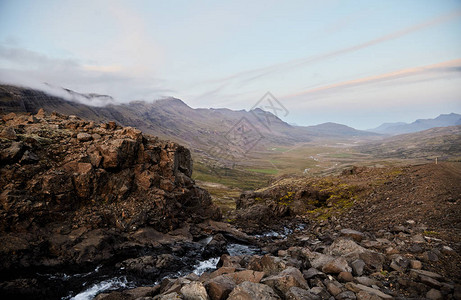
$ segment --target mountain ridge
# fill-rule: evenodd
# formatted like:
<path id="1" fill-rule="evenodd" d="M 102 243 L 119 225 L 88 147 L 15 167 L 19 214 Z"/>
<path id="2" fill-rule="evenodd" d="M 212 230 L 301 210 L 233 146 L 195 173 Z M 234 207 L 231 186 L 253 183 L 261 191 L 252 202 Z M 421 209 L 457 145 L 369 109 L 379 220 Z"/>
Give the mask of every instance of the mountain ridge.
<path id="1" fill-rule="evenodd" d="M 385 134 L 395 135 L 409 133 L 417 132 L 437 127 L 443 127 L 461 125 L 461 114 L 453 113 L 447 114 L 441 114 L 435 118 L 423 119 L 418 119 L 411 123 L 400 122 L 392 123 L 385 123 L 373 129 L 369 129 L 368 131 Z"/>

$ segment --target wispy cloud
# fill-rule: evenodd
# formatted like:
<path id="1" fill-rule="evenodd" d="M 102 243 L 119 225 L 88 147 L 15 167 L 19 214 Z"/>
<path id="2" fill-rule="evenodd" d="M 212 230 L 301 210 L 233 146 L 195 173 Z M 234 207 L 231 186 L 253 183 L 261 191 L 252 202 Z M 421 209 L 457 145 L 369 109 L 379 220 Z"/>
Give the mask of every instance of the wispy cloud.
<path id="1" fill-rule="evenodd" d="M 366 77 L 345 81 L 310 89 L 284 96 L 280 98 L 292 98 L 322 92 L 331 92 L 350 87 L 354 87 L 368 84 L 400 79 L 402 78 L 438 72 L 446 73 L 447 72 L 457 72 L 461 73 L 461 59 L 453 60 L 425 66 L 402 69 L 397 71 Z"/>
<path id="2" fill-rule="evenodd" d="M 234 81 L 237 81 L 242 83 L 249 82 L 274 73 L 285 72 L 295 68 L 301 67 L 312 63 L 321 61 L 363 49 L 388 41 L 399 38 L 418 31 L 461 17 L 461 10 L 457 10 L 450 13 L 439 16 L 418 24 L 396 31 L 362 43 L 348 47 L 329 52 L 307 57 L 297 59 L 264 67 L 254 69 L 236 73 L 226 77 L 206 82 L 207 83 L 220 83 L 229 84 Z"/>

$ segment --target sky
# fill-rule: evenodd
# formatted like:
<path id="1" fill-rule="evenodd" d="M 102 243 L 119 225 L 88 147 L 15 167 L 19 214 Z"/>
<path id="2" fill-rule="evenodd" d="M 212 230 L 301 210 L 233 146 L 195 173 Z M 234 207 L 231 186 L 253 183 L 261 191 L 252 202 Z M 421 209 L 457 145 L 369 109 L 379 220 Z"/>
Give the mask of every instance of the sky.
<path id="1" fill-rule="evenodd" d="M 50 86 L 68 88 L 81 93 L 95 93 L 111 95 L 118 103 L 139 100 L 150 101 L 166 97 L 180 98 L 191 107 L 244 109 L 249 110 L 269 91 L 286 110 L 282 120 L 300 125 L 311 125 L 332 121 L 361 129 L 374 128 L 385 122 L 411 122 L 419 118 L 432 118 L 442 113 L 461 112 L 461 1 L 440 0 L 338 1 L 215 1 L 65 0 L 0 0 L 0 82 L 53 91 Z"/>

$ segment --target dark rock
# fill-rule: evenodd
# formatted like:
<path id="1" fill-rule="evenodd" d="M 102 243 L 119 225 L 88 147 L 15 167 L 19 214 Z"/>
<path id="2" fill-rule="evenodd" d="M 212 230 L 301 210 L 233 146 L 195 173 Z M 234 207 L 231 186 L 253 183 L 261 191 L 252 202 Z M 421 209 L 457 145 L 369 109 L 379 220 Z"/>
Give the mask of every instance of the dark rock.
<path id="1" fill-rule="evenodd" d="M 307 290 L 301 288 L 295 287 L 291 287 L 287 293 L 286 292 L 285 298 L 288 300 L 319 300 L 322 298 Z"/>
<path id="2" fill-rule="evenodd" d="M 345 291 L 343 292 L 342 292 L 337 295 L 336 295 L 335 299 L 340 300 L 344 300 L 348 299 L 353 300 L 357 299 L 355 294 L 353 292 L 349 291 Z"/>
<path id="3" fill-rule="evenodd" d="M 318 277 L 322 279 L 324 279 L 326 278 L 326 274 L 314 268 L 310 268 L 307 270 L 303 271 L 303 275 L 306 280 L 310 279 L 314 277 Z"/>
<path id="4" fill-rule="evenodd" d="M 214 235 L 210 242 L 206 245 L 203 251 L 202 256 L 205 260 L 206 259 L 213 257 L 219 257 L 223 254 L 229 254 L 227 251 L 227 241 L 225 237 L 221 234 L 218 234 Z"/>
<path id="5" fill-rule="evenodd" d="M 354 275 L 359 276 L 361 276 L 363 273 L 364 268 L 366 264 L 365 263 L 363 260 L 359 259 L 352 261 L 350 265 L 351 265 L 352 269 Z"/>
<path id="6" fill-rule="evenodd" d="M 432 300 L 441 300 L 443 299 L 443 295 L 442 294 L 439 290 L 434 289 L 430 289 L 426 294 L 426 298 Z"/>

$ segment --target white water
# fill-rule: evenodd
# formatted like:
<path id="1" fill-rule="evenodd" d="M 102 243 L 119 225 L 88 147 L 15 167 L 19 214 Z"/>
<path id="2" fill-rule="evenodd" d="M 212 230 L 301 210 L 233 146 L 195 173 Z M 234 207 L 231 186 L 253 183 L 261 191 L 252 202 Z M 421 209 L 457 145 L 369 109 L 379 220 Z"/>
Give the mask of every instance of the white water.
<path id="1" fill-rule="evenodd" d="M 70 300 L 90 300 L 94 298 L 98 294 L 108 290 L 113 290 L 121 288 L 130 288 L 135 286 L 127 280 L 125 276 L 120 277 L 113 278 L 91 285 L 89 288 L 70 298 Z M 70 297 L 66 297 L 62 299 L 68 299 Z"/>
<path id="2" fill-rule="evenodd" d="M 219 259 L 219 257 L 215 258 L 211 258 L 207 260 L 203 261 L 201 261 L 197 264 L 194 267 L 193 273 L 194 273 L 200 276 L 201 275 L 206 271 L 210 269 L 214 269 L 218 263 Z"/>

